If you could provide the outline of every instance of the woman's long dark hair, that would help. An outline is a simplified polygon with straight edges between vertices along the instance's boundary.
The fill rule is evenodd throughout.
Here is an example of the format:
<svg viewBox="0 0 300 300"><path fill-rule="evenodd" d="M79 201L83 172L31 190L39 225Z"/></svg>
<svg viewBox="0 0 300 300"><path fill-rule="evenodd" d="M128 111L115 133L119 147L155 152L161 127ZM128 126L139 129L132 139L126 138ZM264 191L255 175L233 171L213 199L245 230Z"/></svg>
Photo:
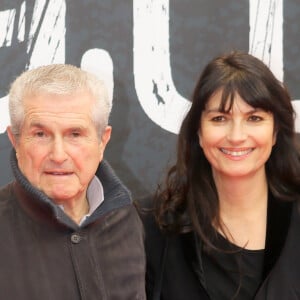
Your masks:
<svg viewBox="0 0 300 300"><path fill-rule="evenodd" d="M300 165L294 126L295 113L292 106L289 93L283 84L278 81L266 65L260 60L249 54L241 52L233 52L214 59L205 67L197 83L193 94L191 107L183 122L178 136L177 153L177 159L175 165L171 167L167 174L166 181L157 191L155 211L158 223L162 229L173 232L181 232L195 230L207 246L211 247L215 231L212 224L220 225L219 212L219 202L210 164L207 160L199 144L198 133L201 116L210 97L218 90L223 90L220 110L230 109L233 103L234 96L237 92L244 101L254 108L260 108L273 114L277 139L266 165L266 172L269 188L273 195L278 199L285 201L291 201L299 197L300 187Z"/></svg>

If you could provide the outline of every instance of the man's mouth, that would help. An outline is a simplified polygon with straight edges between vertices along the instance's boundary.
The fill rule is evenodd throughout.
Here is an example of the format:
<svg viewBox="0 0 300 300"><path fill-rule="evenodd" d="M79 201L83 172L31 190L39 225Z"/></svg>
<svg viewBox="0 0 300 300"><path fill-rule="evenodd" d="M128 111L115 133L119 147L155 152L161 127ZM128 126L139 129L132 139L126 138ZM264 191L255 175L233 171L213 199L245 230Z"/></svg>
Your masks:
<svg viewBox="0 0 300 300"><path fill-rule="evenodd" d="M73 173L71 172L62 172L50 171L46 171L48 172L44 172L48 175L61 176L65 176L70 175Z"/></svg>

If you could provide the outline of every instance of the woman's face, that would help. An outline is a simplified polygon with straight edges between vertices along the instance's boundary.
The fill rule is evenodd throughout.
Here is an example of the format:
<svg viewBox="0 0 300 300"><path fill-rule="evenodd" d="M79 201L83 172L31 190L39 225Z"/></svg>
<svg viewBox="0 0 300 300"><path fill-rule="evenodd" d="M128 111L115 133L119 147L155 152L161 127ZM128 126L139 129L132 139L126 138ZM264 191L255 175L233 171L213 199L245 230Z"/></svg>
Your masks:
<svg viewBox="0 0 300 300"><path fill-rule="evenodd" d="M211 164L214 176L227 176L233 178L251 176L259 172L265 172L265 164L271 154L272 148L276 141L276 134L274 128L274 121L273 114L260 109L256 109L247 104L238 94L235 95L233 105L229 112L224 113L219 110L222 94L222 89L211 96L206 105L206 107L201 116L200 126L198 134L199 138L199 143L202 148L207 159Z"/></svg>

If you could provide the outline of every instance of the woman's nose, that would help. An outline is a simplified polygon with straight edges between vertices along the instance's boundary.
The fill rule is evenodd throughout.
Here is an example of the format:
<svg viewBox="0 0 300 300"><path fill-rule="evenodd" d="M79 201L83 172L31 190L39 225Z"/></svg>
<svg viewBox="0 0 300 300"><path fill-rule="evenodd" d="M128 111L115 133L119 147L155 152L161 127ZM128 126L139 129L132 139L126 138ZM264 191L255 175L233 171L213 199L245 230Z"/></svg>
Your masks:
<svg viewBox="0 0 300 300"><path fill-rule="evenodd" d="M242 121L232 121L228 129L227 138L231 143L240 143L244 141L247 137L247 134L245 126Z"/></svg>

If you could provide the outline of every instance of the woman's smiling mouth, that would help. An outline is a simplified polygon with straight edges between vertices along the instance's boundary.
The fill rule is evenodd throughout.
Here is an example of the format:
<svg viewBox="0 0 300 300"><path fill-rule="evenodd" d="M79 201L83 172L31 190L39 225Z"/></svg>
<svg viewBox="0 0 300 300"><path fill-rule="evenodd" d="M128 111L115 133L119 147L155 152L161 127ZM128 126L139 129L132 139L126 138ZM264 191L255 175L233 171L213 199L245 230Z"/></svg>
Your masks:
<svg viewBox="0 0 300 300"><path fill-rule="evenodd" d="M248 154L254 150L254 148L249 148L241 150L242 149L237 149L233 150L224 148L220 148L220 151L225 154L228 155L236 157L244 156Z"/></svg>

